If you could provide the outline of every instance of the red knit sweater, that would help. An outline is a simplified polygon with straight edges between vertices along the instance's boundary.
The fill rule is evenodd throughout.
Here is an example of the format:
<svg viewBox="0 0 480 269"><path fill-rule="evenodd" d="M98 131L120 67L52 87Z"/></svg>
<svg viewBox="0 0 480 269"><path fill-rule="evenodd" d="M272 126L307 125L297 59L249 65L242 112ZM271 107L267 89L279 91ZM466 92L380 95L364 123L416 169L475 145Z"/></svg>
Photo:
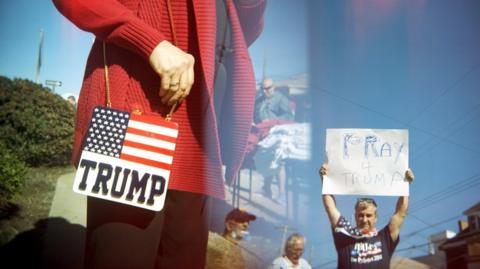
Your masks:
<svg viewBox="0 0 480 269"><path fill-rule="evenodd" d="M262 16L265 5L264 0L239 0L236 7L231 0L226 0L232 29L232 40L234 52L227 62L231 79L228 83L230 89L226 96L221 123L216 122L213 104L213 89L216 23L215 18L215 1L201 0L171 0L175 28L179 48L195 56L195 81L190 94L173 115L173 120L179 123L180 130L170 179L169 188L178 190L205 194L224 198L224 184L221 169L222 162L228 166L226 178L234 178L243 160L247 138L252 119L255 90L255 81L247 47L258 36L263 26ZM158 92L160 85L160 78L149 65L148 58L157 44L164 40L172 40L165 0L53 0L60 12L80 28L91 32L97 37L88 59L78 105L73 158L74 165L78 163L82 142L94 106L105 104L105 93L101 41L107 42L107 58L109 69L112 107L128 111L139 109L146 115L163 115L169 109L161 104ZM219 138L217 134L218 127L226 137ZM222 150L223 161L219 154Z"/></svg>

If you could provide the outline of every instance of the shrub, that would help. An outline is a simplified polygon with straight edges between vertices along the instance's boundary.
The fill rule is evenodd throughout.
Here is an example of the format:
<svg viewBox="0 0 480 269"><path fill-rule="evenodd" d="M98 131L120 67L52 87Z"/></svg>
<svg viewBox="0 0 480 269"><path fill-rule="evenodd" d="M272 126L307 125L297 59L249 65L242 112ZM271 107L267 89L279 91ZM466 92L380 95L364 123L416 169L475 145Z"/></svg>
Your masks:
<svg viewBox="0 0 480 269"><path fill-rule="evenodd" d="M69 163L72 147L74 124L74 110L72 106L58 95L53 93L47 88L45 88L28 80L18 79L11 80L5 77L0 76L0 139L9 150L19 157L19 159L31 166L47 165L45 166L62 165Z"/></svg>
<svg viewBox="0 0 480 269"><path fill-rule="evenodd" d="M5 144L0 142L0 203L0 208L3 208L6 202L11 199L13 195L17 193L22 184L24 177L26 173L26 167L24 163L14 154L5 146Z"/></svg>

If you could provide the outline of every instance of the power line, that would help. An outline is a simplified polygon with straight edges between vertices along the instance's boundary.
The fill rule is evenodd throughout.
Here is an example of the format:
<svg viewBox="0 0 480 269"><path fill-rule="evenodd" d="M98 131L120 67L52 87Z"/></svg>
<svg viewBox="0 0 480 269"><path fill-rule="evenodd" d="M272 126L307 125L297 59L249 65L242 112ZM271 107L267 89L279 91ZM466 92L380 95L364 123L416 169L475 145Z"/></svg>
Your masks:
<svg viewBox="0 0 480 269"><path fill-rule="evenodd" d="M424 235L420 234L421 231L427 230L437 225L439 225L444 223L443 221L440 223L435 225L428 222L417 216L412 214L408 214L408 216L413 218L427 226L421 230L418 230L409 234L405 235L407 236L401 236L404 237L406 239L410 238L414 236L418 236L419 237L423 240L428 240L428 238ZM459 218L463 215L459 215L452 218ZM452 219L447 219L447 221L450 221Z"/></svg>
<svg viewBox="0 0 480 269"><path fill-rule="evenodd" d="M312 88L312 90L318 90L342 100L346 102L354 105L379 115L385 118L398 123L402 125L407 126L414 130L419 131L423 133L454 145L468 151L478 154L480 154L480 151L467 147L452 140L435 134L429 131L409 124L391 116L377 110L373 109L368 106L359 103L344 97L326 89L318 87Z"/></svg>
<svg viewBox="0 0 480 269"><path fill-rule="evenodd" d="M454 188L463 184L467 184L471 182L476 182L477 177L480 175L479 173L472 175L458 182L453 183L455 184L450 185L438 192L430 195L424 198L418 200L412 201L412 206L416 206L417 204L421 204L425 202L427 200L431 199L431 197L445 192L449 192L452 188Z"/></svg>
<svg viewBox="0 0 480 269"><path fill-rule="evenodd" d="M409 211L418 211L429 206L434 204L436 202L440 201L464 191L469 189L474 186L480 185L478 174L477 175L471 176L463 180L456 184L449 186L441 191L438 192L424 198L415 202ZM427 226L424 228L408 234L403 237L408 238L418 234L422 231L427 230L431 228L445 223L454 219L459 219L462 215L455 216L439 222L435 224L428 223L419 217L410 213L409 216L413 217Z"/></svg>
<svg viewBox="0 0 480 269"><path fill-rule="evenodd" d="M460 189L453 193L446 194L443 196L439 197L435 200L430 201L424 205L415 207L412 210L412 212L415 212L423 209L435 204L448 198L452 196L462 192L468 190L473 187L478 186L480 185L478 182L477 184L471 185L466 186L461 189Z"/></svg>
<svg viewBox="0 0 480 269"><path fill-rule="evenodd" d="M409 233L403 236L406 239L412 237L417 234L421 232L422 231L430 229L433 227L446 223L455 219L461 219L459 218L463 216L461 215L456 215L458 216L451 217L443 220L431 225L417 230Z"/></svg>
<svg viewBox="0 0 480 269"><path fill-rule="evenodd" d="M418 245L413 245L409 247L401 249L396 250L396 252L399 252L406 251L422 247L431 244L429 243L426 243Z"/></svg>
<svg viewBox="0 0 480 269"><path fill-rule="evenodd" d="M424 208L434 204L434 203L445 199L467 190L473 187L480 185L480 181L478 181L479 177L479 173L475 175L470 177L462 181L455 184L451 185L440 191L424 198L413 203L409 210L412 212L417 211Z"/></svg>
<svg viewBox="0 0 480 269"><path fill-rule="evenodd" d="M476 109L480 108L480 104L478 104L476 105L468 111L462 114L458 117L452 121L445 127L440 131L445 132L461 121L463 121L466 117L465 115L469 114L473 111L478 110ZM448 137L455 133L468 123L469 123L478 116L473 115L475 116L461 126L457 128L453 131L449 132ZM426 147L434 141L435 140L430 140L429 143L425 143L421 145L421 146L416 149L419 150L419 151Z"/></svg>
<svg viewBox="0 0 480 269"><path fill-rule="evenodd" d="M409 214L407 215L416 219L424 224L428 226L432 225L431 224L416 216L412 214Z"/></svg>
<svg viewBox="0 0 480 269"><path fill-rule="evenodd" d="M478 173L477 175L470 177L466 180L463 181L456 184L451 185L438 192L432 194L420 200L413 202L411 207L409 208L413 211L415 211L417 207L423 207L432 203L439 200L443 200L445 198L452 196L457 193L460 192L466 188L471 187L472 183L474 185L480 184L480 181L477 181L478 177ZM448 197L443 197L443 196L447 196Z"/></svg>
<svg viewBox="0 0 480 269"><path fill-rule="evenodd" d="M427 149L422 152L421 150L434 142L434 140L431 140L427 143L426 143L419 147L419 149L417 149L421 152L413 156L412 160L413 160L417 159L426 153L430 151L442 142L443 141L438 141ZM480 104L476 104L473 109L469 110L468 112L461 115L453 121L446 127L441 131L445 131L460 121L464 119L465 119L465 114L477 109L480 108ZM474 117L467 121L457 128L451 131L447 136L448 138L462 129L469 124L479 116L478 112L476 116L475 114Z"/></svg>
<svg viewBox="0 0 480 269"><path fill-rule="evenodd" d="M407 244L414 245L411 240L414 240L413 236L409 237L407 237L401 236L401 238L400 236L401 240L400 244L401 243ZM427 239L422 237L422 242L427 241L429 240ZM422 248L422 249L419 250L429 253L428 252L427 250L426 252L426 250ZM404 256L409 256L409 254L407 254ZM415 235L419 236L421 235L417 234Z"/></svg>
<svg viewBox="0 0 480 269"><path fill-rule="evenodd" d="M453 219L457 219L461 217L461 215L459 216L454 216L454 217L443 220L434 224L429 224L428 222L428 226L405 235L401 236L403 238L403 242L405 242L412 238L414 236L420 236L420 232L424 231L452 220ZM397 250L395 251L398 252L409 250L409 252L417 248L421 251L426 253L430 253L426 250L422 248L424 246L430 244L428 243L425 244L415 245L414 244L410 247ZM407 216L411 217L410 216L415 218L423 222L423 223L427 223L426 222L417 217L410 214ZM429 240L427 239L422 236L420 237L424 240ZM404 255L409 257L409 254Z"/></svg>
<svg viewBox="0 0 480 269"><path fill-rule="evenodd" d="M456 88L458 84L468 77L471 73L479 67L480 67L480 64L476 63L478 64L474 65L464 73L448 87L438 96L432 101L427 105L423 107L423 109L414 116L407 124L409 125L413 122L420 118L420 116L424 114L431 107L446 94L451 90Z"/></svg>
<svg viewBox="0 0 480 269"><path fill-rule="evenodd" d="M416 207L412 210L414 211L418 211L425 208L430 206L438 202L442 201L455 195L462 192L469 190L469 189L480 185L480 182L478 182L473 184L467 185L465 186L460 189L456 190L457 191L451 193L447 193L440 197L437 197L436 200L432 200L431 202L424 204L426 205Z"/></svg>

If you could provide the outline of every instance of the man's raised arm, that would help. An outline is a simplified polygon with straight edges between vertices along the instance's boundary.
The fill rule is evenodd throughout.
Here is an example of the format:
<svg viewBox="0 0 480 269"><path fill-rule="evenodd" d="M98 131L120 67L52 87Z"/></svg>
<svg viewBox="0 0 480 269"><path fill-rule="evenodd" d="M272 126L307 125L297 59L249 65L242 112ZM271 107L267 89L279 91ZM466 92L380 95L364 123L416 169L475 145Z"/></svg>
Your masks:
<svg viewBox="0 0 480 269"><path fill-rule="evenodd" d="M336 206L336 203L334 198L333 195L329 194L324 194L323 197L323 203L328 216L332 227L333 228L335 227L339 219L341 214L340 213ZM327 164L323 164L320 169L319 172L320 176L323 182L323 175L324 177L327 173L328 168Z"/></svg>
<svg viewBox="0 0 480 269"><path fill-rule="evenodd" d="M403 196L398 199L395 212L390 221L389 225L389 229L391 237L395 242L398 239L400 231L401 225L402 225L407 214L409 202L409 197L407 196ZM414 179L414 175L412 171L408 169L405 174L406 179L411 183Z"/></svg>

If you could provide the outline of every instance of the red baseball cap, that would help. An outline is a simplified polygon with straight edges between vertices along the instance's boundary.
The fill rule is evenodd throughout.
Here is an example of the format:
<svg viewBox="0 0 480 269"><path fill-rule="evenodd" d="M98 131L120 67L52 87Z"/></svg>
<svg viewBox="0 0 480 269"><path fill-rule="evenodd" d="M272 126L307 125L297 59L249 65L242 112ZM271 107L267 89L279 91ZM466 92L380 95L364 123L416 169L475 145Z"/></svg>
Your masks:
<svg viewBox="0 0 480 269"><path fill-rule="evenodd" d="M256 220L256 216L247 212L247 211L237 208L235 208L229 212L226 216L225 221L232 220L236 221L237 222L249 222L255 220Z"/></svg>

